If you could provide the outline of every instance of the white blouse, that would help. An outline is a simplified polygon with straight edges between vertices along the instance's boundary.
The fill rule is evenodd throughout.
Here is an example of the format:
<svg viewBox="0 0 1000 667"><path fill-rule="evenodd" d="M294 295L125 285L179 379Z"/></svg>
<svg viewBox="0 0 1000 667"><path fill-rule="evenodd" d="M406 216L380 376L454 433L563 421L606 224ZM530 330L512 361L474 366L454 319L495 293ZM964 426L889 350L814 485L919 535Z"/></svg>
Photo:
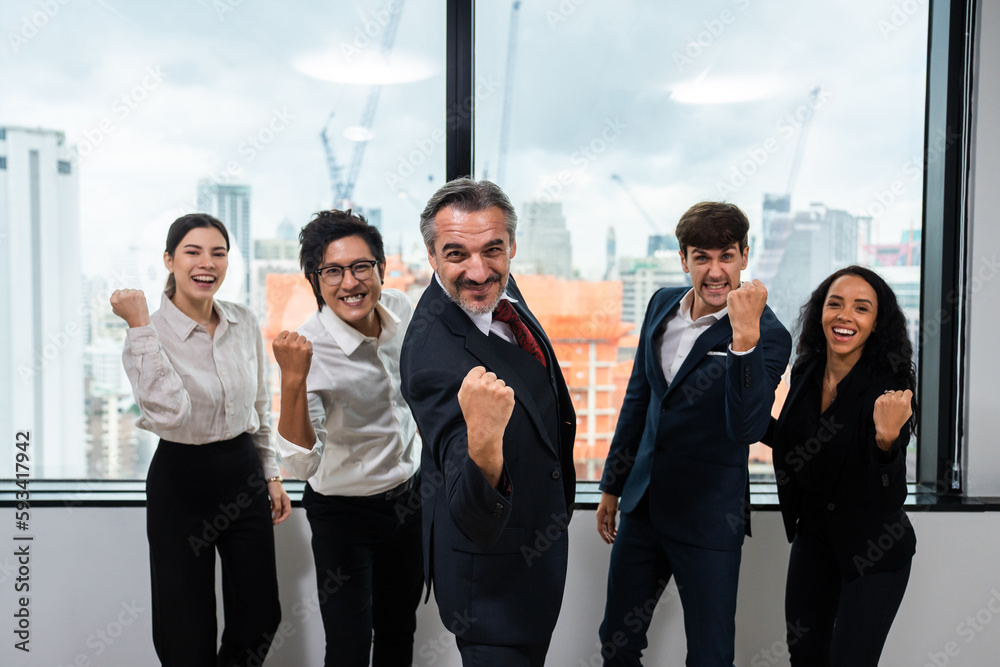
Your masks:
<svg viewBox="0 0 1000 667"><path fill-rule="evenodd" d="M213 339L206 327L197 323L180 311L164 293L159 310L151 314L149 326L128 328L123 356L123 363L141 414L135 425L170 441L192 445L201 445L231 439L244 432L251 433L266 478L277 476L279 472L270 438L269 398L265 378L265 358L262 335L256 319L246 306L215 299L214 308L220 319Z"/></svg>

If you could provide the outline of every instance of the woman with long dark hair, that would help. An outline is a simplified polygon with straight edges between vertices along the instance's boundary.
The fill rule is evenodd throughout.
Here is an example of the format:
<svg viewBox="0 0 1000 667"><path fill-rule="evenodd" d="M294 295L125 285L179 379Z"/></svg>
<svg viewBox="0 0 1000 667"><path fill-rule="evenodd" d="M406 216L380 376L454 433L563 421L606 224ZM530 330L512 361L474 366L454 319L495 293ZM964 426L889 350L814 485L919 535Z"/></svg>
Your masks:
<svg viewBox="0 0 1000 667"><path fill-rule="evenodd" d="M261 665L280 620L273 527L290 515L290 501L281 484L270 436L263 341L256 319L247 307L213 298L227 274L229 239L225 226L213 216L192 213L177 219L168 230L164 259L169 275L159 310L149 316L145 295L139 290L116 290L111 297L112 310L129 325L122 359L141 415L136 425L161 436L147 475L147 533L150 549L154 646L162 665L173 667L209 667ZM215 550L221 558L225 624L221 643L218 647L215 590Z"/></svg>
<svg viewBox="0 0 1000 667"><path fill-rule="evenodd" d="M905 317L891 288L875 272L857 265L838 270L820 284L800 311L798 343L788 398L764 440L771 445L781 511L788 539L792 542L785 593L785 610L791 666L875 667L904 594L915 549L915 534L902 507L906 494L905 451L915 424L915 370Z"/></svg>

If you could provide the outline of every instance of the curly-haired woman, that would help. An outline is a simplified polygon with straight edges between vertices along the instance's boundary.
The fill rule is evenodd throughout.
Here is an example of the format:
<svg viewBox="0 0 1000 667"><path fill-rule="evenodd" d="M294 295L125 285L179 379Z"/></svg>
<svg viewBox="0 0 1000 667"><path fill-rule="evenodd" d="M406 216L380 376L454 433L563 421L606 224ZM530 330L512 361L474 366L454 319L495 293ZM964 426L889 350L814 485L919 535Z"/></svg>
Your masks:
<svg viewBox="0 0 1000 667"><path fill-rule="evenodd" d="M773 421L764 442L771 444L781 512L788 539L792 542L785 593L785 610L791 666L875 666L906 588L917 539L902 506L906 495L905 451L915 424L915 370L903 313L891 288L877 274L863 267L853 266L838 270L820 284L800 311L798 341L789 394L778 419Z"/></svg>

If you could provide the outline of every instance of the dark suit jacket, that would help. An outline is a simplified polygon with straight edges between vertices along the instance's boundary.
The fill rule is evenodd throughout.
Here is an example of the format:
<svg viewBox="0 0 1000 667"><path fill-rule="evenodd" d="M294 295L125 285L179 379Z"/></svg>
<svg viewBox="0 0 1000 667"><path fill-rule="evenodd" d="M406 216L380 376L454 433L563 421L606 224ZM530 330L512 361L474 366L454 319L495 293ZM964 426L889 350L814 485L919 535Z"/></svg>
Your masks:
<svg viewBox="0 0 1000 667"><path fill-rule="evenodd" d="M653 294L646 313L630 380L599 488L620 497L621 512L630 513L648 490L650 517L658 532L680 542L707 549L739 550L749 529L747 448L763 436L768 426L775 390L787 365L791 347L791 337L768 307L761 316L759 342L752 352L741 356L728 351L732 338L732 328L727 315L703 332L668 387L655 341L667 318L675 314L687 288L664 288Z"/></svg>
<svg viewBox="0 0 1000 667"><path fill-rule="evenodd" d="M402 393L413 411L422 439L422 481L425 578L429 589L432 585L444 625L469 642L503 645L534 644L549 640L561 606L568 553L568 527L575 490L573 455L576 415L550 343L511 279L506 292L519 301L514 307L534 334L548 359L548 370L522 349L495 336L484 336L434 279L420 299L406 333L401 354ZM492 488L468 455L466 426L456 397L465 375L477 365L493 372L515 391L515 406L504 435L505 474L512 488L509 498Z"/></svg>
<svg viewBox="0 0 1000 667"><path fill-rule="evenodd" d="M809 382L816 382L825 369L825 359L818 359L794 372L788 397L780 415L764 440L771 444L780 505L787 537L792 541L804 502L817 509L828 528L842 576L852 579L867 573L898 569L910 561L915 550L915 535L902 506L906 496L905 448L909 441L910 431L905 425L887 456L876 447L873 414L875 400L887 389L904 389L894 381L875 372L867 357L863 356L839 386L835 403L823 416L816 436L804 442L794 441L788 435L788 421L802 406L802 396ZM811 491L805 494L798 477L808 461Z"/></svg>

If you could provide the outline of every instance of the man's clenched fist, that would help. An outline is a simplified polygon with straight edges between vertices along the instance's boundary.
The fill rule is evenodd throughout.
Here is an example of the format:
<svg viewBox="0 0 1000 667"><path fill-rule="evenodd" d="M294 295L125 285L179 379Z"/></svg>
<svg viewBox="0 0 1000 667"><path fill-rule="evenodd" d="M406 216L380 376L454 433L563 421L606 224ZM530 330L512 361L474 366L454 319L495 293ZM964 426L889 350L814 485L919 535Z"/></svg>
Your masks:
<svg viewBox="0 0 1000 667"><path fill-rule="evenodd" d="M514 403L514 391L492 372L487 372L484 367L480 366L472 369L466 376L458 393L458 400L467 426L469 455L494 487L498 483L503 465L503 434L513 411Z"/></svg>
<svg viewBox="0 0 1000 667"><path fill-rule="evenodd" d="M730 291L727 296L728 313L733 331L733 350L740 352L749 350L758 344L760 333L760 318L767 303L767 289L760 280L755 279L752 283L744 282L738 289Z"/></svg>

